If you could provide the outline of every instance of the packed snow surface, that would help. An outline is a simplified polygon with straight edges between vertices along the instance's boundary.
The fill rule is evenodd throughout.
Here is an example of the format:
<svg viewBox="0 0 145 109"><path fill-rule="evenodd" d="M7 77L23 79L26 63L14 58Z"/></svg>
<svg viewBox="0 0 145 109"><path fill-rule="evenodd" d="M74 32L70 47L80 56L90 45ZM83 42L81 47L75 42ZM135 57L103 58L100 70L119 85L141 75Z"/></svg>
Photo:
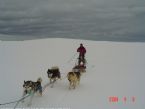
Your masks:
<svg viewBox="0 0 145 109"><path fill-rule="evenodd" d="M36 93L32 101L32 105L29 107L27 105L30 98L26 98L24 103L19 103L17 107L19 108L58 108L81 109L145 109L145 84L145 43L114 42L100 41L75 40L71 39L65 39L53 38L51 39L34 40L24 41L0 41L0 104L1 104L17 100L22 97L23 89L22 85L23 85L24 80L29 80L36 81L38 77L43 77L42 86L45 86L49 81L46 71L53 66L58 66L61 72L62 80L58 80L55 84L53 88L49 86L45 88L42 98ZM77 62L78 53L76 51L80 43L83 43L87 50L86 57L87 62L87 66L86 73L82 74L80 84L75 90L69 90L69 83L66 77L67 73L72 70L72 69ZM0 105L0 108L13 108L16 103L6 105ZM115 102L110 101L110 97L117 97L119 101Z"/></svg>

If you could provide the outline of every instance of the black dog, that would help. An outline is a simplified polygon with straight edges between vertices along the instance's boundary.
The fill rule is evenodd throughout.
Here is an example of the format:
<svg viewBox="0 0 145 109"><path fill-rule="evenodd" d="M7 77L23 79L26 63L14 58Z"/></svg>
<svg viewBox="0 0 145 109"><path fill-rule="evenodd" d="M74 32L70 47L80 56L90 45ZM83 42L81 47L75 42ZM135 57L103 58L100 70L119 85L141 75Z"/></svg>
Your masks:
<svg viewBox="0 0 145 109"><path fill-rule="evenodd" d="M61 75L58 67L53 67L50 69L48 69L47 74L48 74L48 78L50 78L50 83L52 83L52 86L50 87L53 87L53 83L57 81L56 80L61 78Z"/></svg>

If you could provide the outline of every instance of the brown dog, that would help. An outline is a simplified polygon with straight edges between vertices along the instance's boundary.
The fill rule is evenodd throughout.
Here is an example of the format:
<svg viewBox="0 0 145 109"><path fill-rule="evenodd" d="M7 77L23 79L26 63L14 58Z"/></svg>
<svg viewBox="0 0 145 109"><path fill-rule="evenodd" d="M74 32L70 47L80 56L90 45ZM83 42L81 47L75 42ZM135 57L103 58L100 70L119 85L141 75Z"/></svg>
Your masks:
<svg viewBox="0 0 145 109"><path fill-rule="evenodd" d="M67 75L67 77L69 81L70 85L69 83L69 89L73 88L74 90L76 88L77 84L81 83L80 82L80 78L81 74L80 72L69 72Z"/></svg>

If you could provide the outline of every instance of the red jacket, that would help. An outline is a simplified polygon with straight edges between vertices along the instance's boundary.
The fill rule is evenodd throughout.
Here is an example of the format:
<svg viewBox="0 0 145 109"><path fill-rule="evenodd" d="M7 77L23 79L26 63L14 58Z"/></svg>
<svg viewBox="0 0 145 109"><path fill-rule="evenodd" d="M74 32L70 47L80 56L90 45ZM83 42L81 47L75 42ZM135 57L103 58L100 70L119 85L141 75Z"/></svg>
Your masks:
<svg viewBox="0 0 145 109"><path fill-rule="evenodd" d="M81 46L77 49L77 52L81 53L80 54L80 55L84 55L86 52L86 51L85 47Z"/></svg>

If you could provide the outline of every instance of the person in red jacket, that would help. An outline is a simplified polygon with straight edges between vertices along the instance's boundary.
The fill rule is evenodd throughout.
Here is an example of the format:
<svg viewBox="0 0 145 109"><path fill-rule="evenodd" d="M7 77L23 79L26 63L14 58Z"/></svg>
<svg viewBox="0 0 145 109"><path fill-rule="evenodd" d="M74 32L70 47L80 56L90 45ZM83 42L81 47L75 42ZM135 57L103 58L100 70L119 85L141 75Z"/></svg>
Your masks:
<svg viewBox="0 0 145 109"><path fill-rule="evenodd" d="M78 65L79 63L79 66L82 61L84 65L85 63L85 59L86 49L81 42L79 49L78 47L77 52L79 52L79 58L78 58L79 60Z"/></svg>

